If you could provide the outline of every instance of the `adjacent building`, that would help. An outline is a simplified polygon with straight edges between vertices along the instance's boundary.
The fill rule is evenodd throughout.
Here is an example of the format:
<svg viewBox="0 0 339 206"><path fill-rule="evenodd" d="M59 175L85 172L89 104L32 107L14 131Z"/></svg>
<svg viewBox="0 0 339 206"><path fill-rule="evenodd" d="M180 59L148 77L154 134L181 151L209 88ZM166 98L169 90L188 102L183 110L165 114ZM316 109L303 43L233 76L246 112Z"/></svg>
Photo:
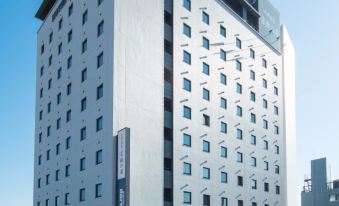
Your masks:
<svg viewBox="0 0 339 206"><path fill-rule="evenodd" d="M311 179L305 179L305 185L301 194L301 206L339 206L339 180L334 180L336 181L331 182L331 180L327 178L327 167L326 158L320 158L322 159L311 160Z"/></svg>
<svg viewBox="0 0 339 206"><path fill-rule="evenodd" d="M286 28L280 25L280 13L266 0L85 0L44 0L35 16L43 21L37 34L36 111L34 197L34 206L85 205L107 206L111 205L148 206L211 205L296 206L295 173L295 81L294 49Z"/></svg>

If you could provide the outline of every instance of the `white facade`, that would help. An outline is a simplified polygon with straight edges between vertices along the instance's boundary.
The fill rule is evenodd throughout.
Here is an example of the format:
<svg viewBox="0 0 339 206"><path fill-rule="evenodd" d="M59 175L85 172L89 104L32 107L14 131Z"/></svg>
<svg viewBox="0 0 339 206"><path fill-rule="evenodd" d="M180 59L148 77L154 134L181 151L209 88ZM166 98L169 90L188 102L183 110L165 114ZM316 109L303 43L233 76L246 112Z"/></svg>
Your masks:
<svg viewBox="0 0 339 206"><path fill-rule="evenodd" d="M228 205L238 205L240 200L245 204L294 206L294 191L286 189L294 182L294 164L289 164L294 158L296 153L286 153L286 149L295 147L295 123L287 120L294 120L294 80L287 84L285 80L294 77L294 56L293 47L284 28L280 39L285 46L280 53L275 49L220 0L208 1L192 0L190 11L183 7L183 1L159 0L140 1L136 0L45 0L44 3L52 2L52 6L41 18L45 20L38 32L35 164L34 187L34 205L41 206L72 205L116 205L116 148L115 135L125 127L130 128L129 195L128 201L131 206L144 205L151 206L168 205L203 205L203 195L209 195L209 205L220 205L223 197L227 199ZM191 108L191 120L183 117L183 106ZM183 90L183 77L191 82L191 91ZM183 145L183 134L191 135L191 146ZM191 27L191 37L187 37L183 32L183 23ZM172 16L172 25L168 25L164 19L164 10ZM191 164L191 174L183 174L183 163ZM172 131L172 140L164 138L164 127ZM191 55L191 63L187 64L183 60L184 50ZM202 22L202 11L209 15L209 24ZM210 170L210 179L203 179L203 168ZM184 192L191 193L191 202L184 203ZM203 62L209 65L209 75L202 72ZM227 123L227 133L220 132L221 122ZM209 39L209 50L202 46L203 38ZM203 115L209 115L209 126L203 125ZM209 142L209 152L203 152L203 141ZM227 148L227 157L221 157L220 152L221 147ZM209 90L209 100L203 99L203 89ZM227 77L226 85L220 82L220 73ZM221 172L227 173L227 182L221 182ZM221 49L226 52L226 62L220 58ZM227 108L221 108L221 98L227 100ZM237 83L242 86L242 95L236 92ZM220 34L220 26L226 29L226 37ZM237 153L243 156L243 163L237 162ZM236 69L236 60L241 61L241 71ZM172 82L165 81L167 73L171 73ZM171 101L171 111L166 110L167 101ZM237 115L237 106L242 108L242 116ZM251 157L256 158L256 166L251 166ZM238 178L243 177L243 186L238 186ZM255 52L255 58L250 58L250 48ZM251 188L252 181L256 179L256 189ZM166 44L171 46L171 55L166 50ZM251 122L251 114L255 115L256 123ZM236 44L236 39L241 40L241 49ZM256 145L251 140L252 136L256 136ZM242 132L242 140L236 137ZM265 182L269 190L264 192ZM279 167L279 175L274 169ZM267 67L262 66L265 59ZM267 109L262 105L267 103ZM262 128L267 123L267 129ZM279 128L279 133L274 132Z"/></svg>

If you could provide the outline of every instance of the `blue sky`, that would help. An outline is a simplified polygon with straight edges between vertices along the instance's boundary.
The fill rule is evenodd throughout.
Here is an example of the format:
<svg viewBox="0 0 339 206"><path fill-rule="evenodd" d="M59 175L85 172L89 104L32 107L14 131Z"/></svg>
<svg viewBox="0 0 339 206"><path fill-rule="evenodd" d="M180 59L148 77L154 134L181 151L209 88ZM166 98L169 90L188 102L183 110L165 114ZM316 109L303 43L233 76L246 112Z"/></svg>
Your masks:
<svg viewBox="0 0 339 206"><path fill-rule="evenodd" d="M297 56L297 97L298 177L298 182L301 187L304 174L309 173L309 161L314 158L327 156L332 168L332 177L339 177L338 151L339 147L339 133L335 131L339 124L339 112L337 108L339 104L339 58L338 54L339 42L339 12L335 12L333 8L339 8L339 0L318 1L298 0L270 0L281 11L282 21L288 28L295 45ZM33 18L41 0L22 0L8 1L0 0L0 7L0 126L0 136L1 140L0 157L0 205L22 206L27 205L32 205L33 171L34 121L36 42L36 32L41 22Z"/></svg>

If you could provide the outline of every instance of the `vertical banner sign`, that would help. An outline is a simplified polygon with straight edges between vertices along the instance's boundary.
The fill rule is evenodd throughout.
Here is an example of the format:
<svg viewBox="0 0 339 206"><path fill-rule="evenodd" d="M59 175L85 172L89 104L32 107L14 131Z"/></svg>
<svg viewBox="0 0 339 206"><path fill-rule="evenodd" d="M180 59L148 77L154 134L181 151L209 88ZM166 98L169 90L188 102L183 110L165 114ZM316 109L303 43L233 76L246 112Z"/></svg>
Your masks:
<svg viewBox="0 0 339 206"><path fill-rule="evenodd" d="M118 132L117 141L117 194L117 198L118 206L128 206L128 181L129 181L128 177L129 169L128 165L129 163L129 130L130 129L126 128Z"/></svg>

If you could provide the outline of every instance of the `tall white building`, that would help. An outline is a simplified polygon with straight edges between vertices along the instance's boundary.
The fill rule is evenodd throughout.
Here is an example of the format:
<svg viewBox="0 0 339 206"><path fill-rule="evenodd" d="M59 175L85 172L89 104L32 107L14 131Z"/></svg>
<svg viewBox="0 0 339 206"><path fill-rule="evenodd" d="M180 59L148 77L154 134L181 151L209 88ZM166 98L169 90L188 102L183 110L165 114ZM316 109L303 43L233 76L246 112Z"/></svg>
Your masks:
<svg viewBox="0 0 339 206"><path fill-rule="evenodd" d="M71 0L44 0L35 16L44 22L38 32L35 161L34 192L34 206L84 205L106 206L111 205L148 206L211 205L296 206L295 161L294 49L285 27L280 25L279 12L266 0Z"/></svg>

